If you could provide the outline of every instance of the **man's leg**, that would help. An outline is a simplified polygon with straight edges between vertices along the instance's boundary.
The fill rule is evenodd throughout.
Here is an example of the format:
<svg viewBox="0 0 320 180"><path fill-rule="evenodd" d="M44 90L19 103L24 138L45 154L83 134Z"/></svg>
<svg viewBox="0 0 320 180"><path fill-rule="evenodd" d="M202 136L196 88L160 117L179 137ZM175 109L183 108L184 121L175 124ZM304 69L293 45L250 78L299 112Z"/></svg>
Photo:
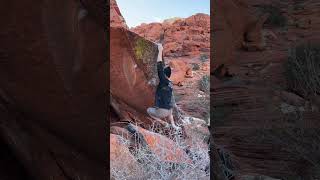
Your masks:
<svg viewBox="0 0 320 180"><path fill-rule="evenodd" d="M174 120L172 113L172 109L170 112L170 115L167 117L171 124L174 129L178 130L182 129L181 128L175 125Z"/></svg>

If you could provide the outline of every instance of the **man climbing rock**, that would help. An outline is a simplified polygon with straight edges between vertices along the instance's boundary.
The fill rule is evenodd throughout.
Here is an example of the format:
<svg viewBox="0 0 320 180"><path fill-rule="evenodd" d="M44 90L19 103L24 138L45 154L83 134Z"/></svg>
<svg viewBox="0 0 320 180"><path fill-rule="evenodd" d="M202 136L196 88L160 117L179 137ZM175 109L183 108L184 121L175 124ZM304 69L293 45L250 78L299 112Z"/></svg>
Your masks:
<svg viewBox="0 0 320 180"><path fill-rule="evenodd" d="M158 48L159 52L157 60L157 67L159 80L159 84L158 84L155 96L155 107L151 107L147 109L148 114L153 118L157 120L166 119L169 121L174 129L178 130L181 128L175 125L172 113L175 102L173 94L173 87L172 83L169 79L171 75L171 69L169 66L165 67L165 65L163 61L162 62L163 54L163 48L161 44L158 44Z"/></svg>

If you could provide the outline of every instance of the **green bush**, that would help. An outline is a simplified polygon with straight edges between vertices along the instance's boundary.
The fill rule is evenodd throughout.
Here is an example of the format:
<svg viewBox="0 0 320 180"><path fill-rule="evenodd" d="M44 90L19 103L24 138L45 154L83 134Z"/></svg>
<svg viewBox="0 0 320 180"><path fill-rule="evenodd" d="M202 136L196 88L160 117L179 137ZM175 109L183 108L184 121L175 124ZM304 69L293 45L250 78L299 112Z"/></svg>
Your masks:
<svg viewBox="0 0 320 180"><path fill-rule="evenodd" d="M287 25L287 21L288 21L286 17L284 16L279 8L271 5L259 5L257 6L263 15L264 14L268 13L269 14L269 18L266 20L265 24L267 24L278 27L283 27Z"/></svg>
<svg viewBox="0 0 320 180"><path fill-rule="evenodd" d="M313 43L307 42L309 43L302 44L292 48L289 51L289 55L288 60L285 65L285 71L289 90L290 90L304 97L311 97L309 96L320 94L320 43Z"/></svg>
<svg viewBox="0 0 320 180"><path fill-rule="evenodd" d="M210 90L210 76L208 75L204 75L199 81L199 87L201 91L205 92L209 92Z"/></svg>
<svg viewBox="0 0 320 180"><path fill-rule="evenodd" d="M209 60L209 55L205 54L201 54L200 57L200 61L204 63L205 62Z"/></svg>
<svg viewBox="0 0 320 180"><path fill-rule="evenodd" d="M196 71L199 70L200 70L200 65L196 63L192 63L192 70Z"/></svg>

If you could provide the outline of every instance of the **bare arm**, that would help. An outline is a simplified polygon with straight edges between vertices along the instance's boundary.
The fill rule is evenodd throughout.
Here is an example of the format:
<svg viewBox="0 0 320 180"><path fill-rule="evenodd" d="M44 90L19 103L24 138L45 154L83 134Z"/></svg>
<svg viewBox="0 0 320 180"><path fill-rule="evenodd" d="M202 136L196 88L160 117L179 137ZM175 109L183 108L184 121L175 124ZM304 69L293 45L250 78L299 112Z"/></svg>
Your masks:
<svg viewBox="0 0 320 180"><path fill-rule="evenodd" d="M159 54L158 52L157 62L162 61L163 48L162 44L158 44L158 48Z"/></svg>

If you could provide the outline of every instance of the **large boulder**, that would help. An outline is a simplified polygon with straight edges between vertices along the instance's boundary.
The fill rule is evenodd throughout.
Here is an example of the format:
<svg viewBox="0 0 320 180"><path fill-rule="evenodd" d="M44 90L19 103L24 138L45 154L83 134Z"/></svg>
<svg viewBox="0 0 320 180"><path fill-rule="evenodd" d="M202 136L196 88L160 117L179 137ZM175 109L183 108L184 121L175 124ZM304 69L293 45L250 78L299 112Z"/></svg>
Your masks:
<svg viewBox="0 0 320 180"><path fill-rule="evenodd" d="M153 106L155 87L158 82L158 77L156 69L156 61L158 53L157 45L141 37L134 33L122 28L115 28L111 27L110 32L110 42L111 46L110 51L110 90L112 95L138 111L145 113L148 107Z"/></svg>
<svg viewBox="0 0 320 180"><path fill-rule="evenodd" d="M123 17L115 0L110 0L110 26L113 27L122 27L126 29L128 29L128 27Z"/></svg>
<svg viewBox="0 0 320 180"><path fill-rule="evenodd" d="M110 89L110 93L112 97L112 109L117 111L117 117L112 118L116 121L133 121L141 123L142 126L151 125L152 121L146 113L147 108L154 105L154 100L155 88L159 81L157 71L156 62L158 54L158 49L156 44L133 32L127 29L124 20L121 26L117 23L111 23L110 32ZM123 19L119 10L119 12L114 15L115 22L118 19ZM115 2L112 8L118 10Z"/></svg>
<svg viewBox="0 0 320 180"><path fill-rule="evenodd" d="M110 134L110 161L111 177L117 179L123 178L125 177L131 179L137 179L137 178L142 176L143 170L142 168L136 160L129 150L128 145L123 137L114 134Z"/></svg>
<svg viewBox="0 0 320 180"><path fill-rule="evenodd" d="M0 37L1 41L0 48L0 114L2 147L8 147L18 159L15 163L20 164L33 179L75 179L79 178L102 179L106 178L106 148L105 133L106 119L105 110L106 54L107 34L106 30L107 14L107 4L102 0L67 1L39 1L25 2L13 0L1 3L1 15L0 19L2 23Z"/></svg>
<svg viewBox="0 0 320 180"><path fill-rule="evenodd" d="M167 137L157 133L149 131L141 127L130 124L128 127L130 128L131 132L139 136L138 138L142 139L142 145L146 146L150 151L152 153L161 161L170 163L183 164L187 163L188 164L192 163L185 151L183 150L181 145L179 145L179 143L172 140Z"/></svg>

